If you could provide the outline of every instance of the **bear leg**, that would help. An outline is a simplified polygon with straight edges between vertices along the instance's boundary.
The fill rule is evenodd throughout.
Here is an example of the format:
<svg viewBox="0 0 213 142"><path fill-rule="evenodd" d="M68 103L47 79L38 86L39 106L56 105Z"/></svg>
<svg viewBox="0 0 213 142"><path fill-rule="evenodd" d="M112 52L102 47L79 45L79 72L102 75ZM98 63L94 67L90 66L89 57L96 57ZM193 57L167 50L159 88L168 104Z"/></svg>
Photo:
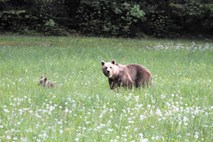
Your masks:
<svg viewBox="0 0 213 142"><path fill-rule="evenodd" d="M108 79L109 84L110 88L110 89L114 89L118 87L120 87L120 85L119 81L110 79Z"/></svg>

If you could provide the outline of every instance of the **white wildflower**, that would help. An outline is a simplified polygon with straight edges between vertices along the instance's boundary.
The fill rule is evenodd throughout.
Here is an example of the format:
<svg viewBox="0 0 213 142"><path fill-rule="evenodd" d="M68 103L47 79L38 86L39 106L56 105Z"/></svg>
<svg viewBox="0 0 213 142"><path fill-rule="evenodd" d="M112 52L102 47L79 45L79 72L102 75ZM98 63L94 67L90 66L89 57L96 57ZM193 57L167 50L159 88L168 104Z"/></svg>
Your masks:
<svg viewBox="0 0 213 142"><path fill-rule="evenodd" d="M7 135L6 138L7 140L11 140L11 136Z"/></svg>
<svg viewBox="0 0 213 142"><path fill-rule="evenodd" d="M198 139L199 137L199 132L195 132L194 137L194 138Z"/></svg>
<svg viewBox="0 0 213 142"><path fill-rule="evenodd" d="M150 103L149 105L148 103L147 108L149 108L150 110L151 106Z"/></svg>
<svg viewBox="0 0 213 142"><path fill-rule="evenodd" d="M70 112L69 111L69 109L67 108L63 111L66 113Z"/></svg>
<svg viewBox="0 0 213 142"><path fill-rule="evenodd" d="M140 115L140 120L143 120L147 118L148 117L144 115Z"/></svg>
<svg viewBox="0 0 213 142"><path fill-rule="evenodd" d="M5 108L3 109L5 113L9 113L10 111L7 109Z"/></svg>
<svg viewBox="0 0 213 142"><path fill-rule="evenodd" d="M141 142L148 142L148 139L144 138L139 141Z"/></svg>
<svg viewBox="0 0 213 142"><path fill-rule="evenodd" d="M13 137L14 142L15 141L19 139L17 137Z"/></svg>
<svg viewBox="0 0 213 142"><path fill-rule="evenodd" d="M59 133L62 134L63 134L63 130L59 130Z"/></svg>
<svg viewBox="0 0 213 142"><path fill-rule="evenodd" d="M75 141L78 142L80 139L79 138L75 138Z"/></svg>
<svg viewBox="0 0 213 142"><path fill-rule="evenodd" d="M162 116L162 113L160 109L158 108L156 111L156 115Z"/></svg>

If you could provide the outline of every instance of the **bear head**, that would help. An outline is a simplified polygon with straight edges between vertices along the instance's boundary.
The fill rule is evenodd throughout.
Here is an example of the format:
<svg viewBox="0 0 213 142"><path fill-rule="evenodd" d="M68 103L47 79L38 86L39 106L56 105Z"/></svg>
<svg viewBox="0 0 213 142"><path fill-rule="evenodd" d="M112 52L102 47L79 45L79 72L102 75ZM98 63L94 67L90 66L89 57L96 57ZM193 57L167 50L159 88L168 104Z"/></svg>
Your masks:
<svg viewBox="0 0 213 142"><path fill-rule="evenodd" d="M119 70L118 63L117 65L114 59L112 62L106 62L102 61L101 63L102 67L102 71L105 76L111 79L113 79L117 78L117 77L119 74Z"/></svg>
<svg viewBox="0 0 213 142"><path fill-rule="evenodd" d="M48 78L44 77L41 76L38 82L38 85L44 85L46 83L47 79Z"/></svg>

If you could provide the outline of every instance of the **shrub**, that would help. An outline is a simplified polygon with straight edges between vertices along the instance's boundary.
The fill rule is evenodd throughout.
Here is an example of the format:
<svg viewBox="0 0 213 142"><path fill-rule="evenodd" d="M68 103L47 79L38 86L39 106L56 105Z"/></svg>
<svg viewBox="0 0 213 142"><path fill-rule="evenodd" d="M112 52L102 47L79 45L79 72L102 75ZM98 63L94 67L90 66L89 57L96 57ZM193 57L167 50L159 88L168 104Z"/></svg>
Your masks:
<svg viewBox="0 0 213 142"><path fill-rule="evenodd" d="M77 18L80 22L79 28L81 29L83 33L100 35L102 34L107 35L122 36L126 36L132 34L131 32L131 28L135 26L134 25L143 20L145 13L140 9L139 5L136 4L132 5L126 2L121 4L118 4L114 2L109 2L102 1L98 2L86 3L81 4L80 8L78 10L77 14Z"/></svg>
<svg viewBox="0 0 213 142"><path fill-rule="evenodd" d="M171 10L171 16L170 18L174 20L177 25L177 26L182 27L182 31L192 33L205 33L211 31L213 26L211 21L212 17L213 10L207 5L203 4L195 3L188 2L190 3L182 4L175 4L171 3L169 6Z"/></svg>

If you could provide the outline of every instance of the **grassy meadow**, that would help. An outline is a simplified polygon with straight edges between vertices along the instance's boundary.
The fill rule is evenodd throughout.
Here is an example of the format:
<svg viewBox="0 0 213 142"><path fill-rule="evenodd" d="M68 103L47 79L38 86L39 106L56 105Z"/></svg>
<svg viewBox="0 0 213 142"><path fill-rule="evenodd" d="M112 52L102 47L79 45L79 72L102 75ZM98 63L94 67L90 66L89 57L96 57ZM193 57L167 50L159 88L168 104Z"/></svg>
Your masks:
<svg viewBox="0 0 213 142"><path fill-rule="evenodd" d="M135 39L109 38L77 37L37 37L15 36L0 36L0 142L11 141L29 142L33 141L38 142L56 142L61 141L78 142L126 142L209 142L213 141L213 41L191 40ZM102 73L101 68L101 60L110 61L114 58L118 63L125 64L134 63L141 64L148 68L153 74L153 84L150 88L127 90L122 88L118 91L110 91L107 79ZM56 83L56 88L45 88L38 85L38 80L41 76L45 76L51 81Z"/></svg>

